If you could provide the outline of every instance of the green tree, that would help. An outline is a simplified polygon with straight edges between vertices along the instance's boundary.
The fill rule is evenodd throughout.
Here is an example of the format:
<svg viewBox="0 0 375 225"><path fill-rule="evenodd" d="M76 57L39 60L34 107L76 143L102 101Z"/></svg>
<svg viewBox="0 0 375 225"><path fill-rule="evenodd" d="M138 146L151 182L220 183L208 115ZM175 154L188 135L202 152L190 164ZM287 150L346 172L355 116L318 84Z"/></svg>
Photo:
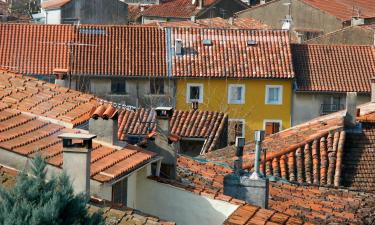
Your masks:
<svg viewBox="0 0 375 225"><path fill-rule="evenodd" d="M86 206L89 200L88 196L83 194L74 195L72 186L68 176L64 173L57 177L53 177L48 181L46 181L46 164L41 156L37 156L32 162L31 176L23 172L17 177L17 182L14 188L7 190L0 187L0 225L22 225L26 224L35 225L78 225L83 224L92 225L103 224L103 220L100 214L89 215Z"/></svg>

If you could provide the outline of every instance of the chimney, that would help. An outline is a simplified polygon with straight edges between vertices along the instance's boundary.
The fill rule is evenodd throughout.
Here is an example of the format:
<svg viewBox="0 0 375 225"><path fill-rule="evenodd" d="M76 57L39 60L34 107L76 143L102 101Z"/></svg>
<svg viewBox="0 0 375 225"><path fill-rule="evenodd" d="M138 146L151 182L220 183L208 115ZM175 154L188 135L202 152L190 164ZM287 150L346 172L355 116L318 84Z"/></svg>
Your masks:
<svg viewBox="0 0 375 225"><path fill-rule="evenodd" d="M357 106L357 93L355 92L348 92L346 98L346 109L345 122L345 126L346 126L350 128L354 128L356 125Z"/></svg>
<svg viewBox="0 0 375 225"><path fill-rule="evenodd" d="M267 178L263 178L259 173L261 145L262 141L264 137L264 131L256 131L255 134L256 147L255 152L256 153L254 167L254 171L252 175L244 172L240 173L236 173L230 174L224 177L224 194L228 195L254 205L264 208L268 208L269 186L269 182ZM237 151L240 153L237 155L240 155L241 151ZM234 164L238 166L238 162Z"/></svg>
<svg viewBox="0 0 375 225"><path fill-rule="evenodd" d="M198 0L198 9L202 9L203 7L203 0Z"/></svg>
<svg viewBox="0 0 375 225"><path fill-rule="evenodd" d="M266 0L260 0L260 5L262 5L266 3Z"/></svg>
<svg viewBox="0 0 375 225"><path fill-rule="evenodd" d="M57 68L53 70L54 76L55 74L55 84L63 87L68 87L67 76L68 70L66 69L61 69Z"/></svg>
<svg viewBox="0 0 375 225"><path fill-rule="evenodd" d="M234 18L232 17L231 16L228 20L229 25L233 26L234 24Z"/></svg>
<svg viewBox="0 0 375 225"><path fill-rule="evenodd" d="M372 78L371 81L371 102L374 103L375 103L375 78Z"/></svg>
<svg viewBox="0 0 375 225"><path fill-rule="evenodd" d="M196 23L196 16L191 16L191 18L190 18L192 22Z"/></svg>
<svg viewBox="0 0 375 225"><path fill-rule="evenodd" d="M65 133L57 136L63 140L63 169L71 179L73 188L75 194L84 193L90 195L90 166L92 146L92 141L97 135L85 134Z"/></svg>
<svg viewBox="0 0 375 225"><path fill-rule="evenodd" d="M93 112L89 121L89 133L97 135L97 140L108 143L114 145L124 146L126 143L120 143L118 139L118 110L111 104L103 104L96 108L94 112Z"/></svg>
<svg viewBox="0 0 375 225"><path fill-rule="evenodd" d="M243 161L243 153L245 142L245 138L240 137L236 137L235 148L236 146L236 156L237 158L234 163L234 169L236 174L240 175L242 173Z"/></svg>
<svg viewBox="0 0 375 225"><path fill-rule="evenodd" d="M163 157L161 168L161 174L168 178L172 179L176 179L176 174L177 154L179 150L180 146L179 142L179 138L174 135L170 133L170 121L173 115L173 111L174 111L172 107L159 107L155 109L156 115L156 126L157 130L155 136L155 140L151 142L147 145L147 149L156 153Z"/></svg>

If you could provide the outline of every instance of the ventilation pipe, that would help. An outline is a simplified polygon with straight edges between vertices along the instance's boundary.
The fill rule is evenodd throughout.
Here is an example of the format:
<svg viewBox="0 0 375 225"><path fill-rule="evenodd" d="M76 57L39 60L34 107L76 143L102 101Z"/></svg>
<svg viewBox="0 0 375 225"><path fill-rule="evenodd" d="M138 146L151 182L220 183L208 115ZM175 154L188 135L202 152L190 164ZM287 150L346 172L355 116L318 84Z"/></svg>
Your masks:
<svg viewBox="0 0 375 225"><path fill-rule="evenodd" d="M261 146L262 142L264 139L264 131L260 130L256 130L254 135L255 147L254 171L251 176L250 179L254 180L258 180L261 178L260 171L260 164Z"/></svg>

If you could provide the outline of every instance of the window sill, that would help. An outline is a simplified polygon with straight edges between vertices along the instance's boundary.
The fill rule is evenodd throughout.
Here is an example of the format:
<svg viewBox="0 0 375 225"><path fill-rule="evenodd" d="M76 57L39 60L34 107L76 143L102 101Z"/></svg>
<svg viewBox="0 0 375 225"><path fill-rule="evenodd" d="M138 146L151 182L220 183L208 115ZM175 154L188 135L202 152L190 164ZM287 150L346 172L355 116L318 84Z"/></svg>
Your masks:
<svg viewBox="0 0 375 225"><path fill-rule="evenodd" d="M269 103L267 102L264 104L269 105L282 105L284 103Z"/></svg>

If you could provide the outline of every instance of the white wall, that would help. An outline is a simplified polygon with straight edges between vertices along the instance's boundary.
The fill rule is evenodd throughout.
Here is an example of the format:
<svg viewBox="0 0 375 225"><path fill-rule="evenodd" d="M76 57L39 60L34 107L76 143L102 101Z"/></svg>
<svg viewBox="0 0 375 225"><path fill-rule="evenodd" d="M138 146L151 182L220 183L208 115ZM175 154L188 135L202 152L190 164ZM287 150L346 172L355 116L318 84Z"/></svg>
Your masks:
<svg viewBox="0 0 375 225"><path fill-rule="evenodd" d="M292 126L297 125L315 118L320 116L321 103L322 105L325 97L326 99L331 94L304 93L298 92L294 92L293 97L293 105ZM370 95L357 95L357 105L359 105L370 101ZM346 98L346 94L340 94L341 100L341 104L345 105Z"/></svg>
<svg viewBox="0 0 375 225"><path fill-rule="evenodd" d="M229 217L239 206L227 202L213 199L203 196L169 185L160 183L146 178L145 171L143 170L138 173L137 182L136 209L140 210L143 212L168 220L174 221L180 225L218 225L223 223L227 217Z"/></svg>
<svg viewBox="0 0 375 225"><path fill-rule="evenodd" d="M134 173L127 178L128 179L127 194L127 207L134 208L136 207L136 203L137 181L137 176L138 172L136 173Z"/></svg>
<svg viewBox="0 0 375 225"><path fill-rule="evenodd" d="M57 10L47 10L45 11L46 15L46 21L45 19L46 24L61 24L61 10L59 9L55 9Z"/></svg>

